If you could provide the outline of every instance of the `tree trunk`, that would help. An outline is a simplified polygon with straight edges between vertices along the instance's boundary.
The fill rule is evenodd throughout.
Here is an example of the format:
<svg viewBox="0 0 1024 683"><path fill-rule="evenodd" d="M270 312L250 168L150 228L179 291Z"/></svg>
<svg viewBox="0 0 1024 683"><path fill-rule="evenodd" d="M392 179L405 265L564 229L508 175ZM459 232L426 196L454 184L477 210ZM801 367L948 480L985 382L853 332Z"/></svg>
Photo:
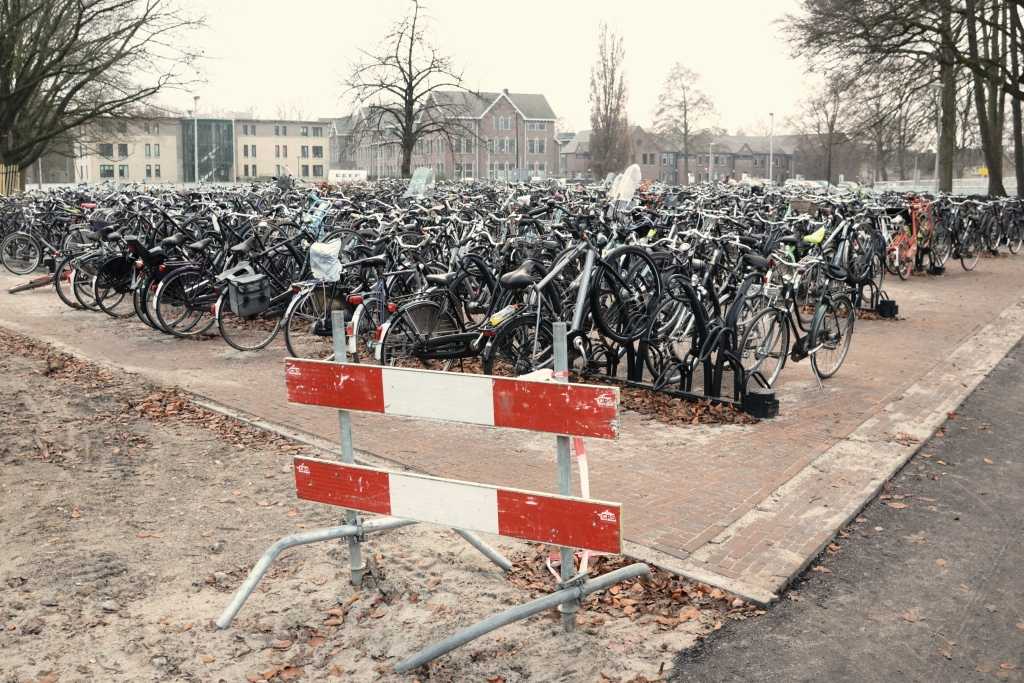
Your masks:
<svg viewBox="0 0 1024 683"><path fill-rule="evenodd" d="M942 192L952 192L954 160L956 144L956 71L953 54L953 47L949 42L952 33L951 22L951 12L949 3L943 3L942 16L942 46L939 55L941 92L941 128L938 147L939 165L938 189Z"/></svg>
<svg viewBox="0 0 1024 683"><path fill-rule="evenodd" d="M1018 197L1024 192L1024 126L1022 126L1022 114L1020 97L1011 96L1012 119L1014 150L1014 163ZM1019 83L1021 74L1019 54L1021 34L1020 16L1014 6L1010 9L1011 17L1011 45L1010 49L1011 61L1011 75L1013 82Z"/></svg>

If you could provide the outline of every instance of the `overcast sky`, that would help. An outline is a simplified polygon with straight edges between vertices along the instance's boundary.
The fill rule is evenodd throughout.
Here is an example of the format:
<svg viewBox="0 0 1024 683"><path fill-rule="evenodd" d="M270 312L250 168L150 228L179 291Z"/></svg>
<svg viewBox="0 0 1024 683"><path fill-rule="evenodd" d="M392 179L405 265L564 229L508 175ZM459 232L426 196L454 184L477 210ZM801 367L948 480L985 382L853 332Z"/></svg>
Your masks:
<svg viewBox="0 0 1024 683"><path fill-rule="evenodd" d="M777 131L785 130L785 119L796 110L809 82L802 62L792 59L775 20L796 8L797 0L649 0L645 2L593 0L427 0L432 40L463 69L469 88L543 93L571 130L589 128L589 69L594 60L599 22L606 21L624 37L630 117L635 124L649 125L665 75L676 60L700 74L703 88L717 106L720 124L732 132L742 127L748 133L760 132L774 110ZM201 66L205 84L196 87L201 111L253 109L260 116L274 117L282 105L311 118L350 112L350 106L340 99L340 81L360 46L372 48L392 23L409 9L408 0L337 1L309 0L180 0L188 9L207 15L208 27L196 35L196 45L208 55ZM191 94L175 93L164 98L168 105L191 110Z"/></svg>

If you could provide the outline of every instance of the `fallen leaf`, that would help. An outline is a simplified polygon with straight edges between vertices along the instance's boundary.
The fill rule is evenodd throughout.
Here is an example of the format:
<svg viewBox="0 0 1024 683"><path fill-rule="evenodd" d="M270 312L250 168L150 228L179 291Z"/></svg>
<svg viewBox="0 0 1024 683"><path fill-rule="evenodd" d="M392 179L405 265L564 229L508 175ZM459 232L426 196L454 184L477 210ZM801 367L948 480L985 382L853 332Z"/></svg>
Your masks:
<svg viewBox="0 0 1024 683"><path fill-rule="evenodd" d="M832 570L826 567L819 565L817 565L812 568L813 573L814 572L828 574L833 574Z"/></svg>
<svg viewBox="0 0 1024 683"><path fill-rule="evenodd" d="M910 609L903 613L899 615L901 619L909 623L915 623L921 619L916 608L914 609Z"/></svg>
<svg viewBox="0 0 1024 683"><path fill-rule="evenodd" d="M689 606L679 611L678 617L679 621L684 622L692 620L699 620L701 615L700 610L694 606Z"/></svg>
<svg viewBox="0 0 1024 683"><path fill-rule="evenodd" d="M889 508L900 510L910 507L906 504L901 502L895 501L891 501L886 504Z"/></svg>
<svg viewBox="0 0 1024 683"><path fill-rule="evenodd" d="M1021 631L1024 631L1024 622L1021 622L1016 624L1016 628Z"/></svg>
<svg viewBox="0 0 1024 683"><path fill-rule="evenodd" d="M994 461L988 458L985 458L983 459L984 463L991 465L994 464Z"/></svg>
<svg viewBox="0 0 1024 683"><path fill-rule="evenodd" d="M307 643L310 648L315 648L319 647L324 644L325 638L317 636L309 639Z"/></svg>
<svg viewBox="0 0 1024 683"><path fill-rule="evenodd" d="M279 639L271 641L271 647L275 649L279 649L284 650L290 648L292 644L292 640Z"/></svg>
<svg viewBox="0 0 1024 683"><path fill-rule="evenodd" d="M78 519L81 517L81 513L78 507L76 505L76 508L75 506L69 516L73 519Z"/></svg>
<svg viewBox="0 0 1024 683"><path fill-rule="evenodd" d="M302 677L304 673L303 667L292 666L283 668L278 674L278 677L285 681L298 679Z"/></svg>
<svg viewBox="0 0 1024 683"><path fill-rule="evenodd" d="M937 559L935 562L937 566L941 567L945 567L946 565L946 560L942 559Z"/></svg>
<svg viewBox="0 0 1024 683"><path fill-rule="evenodd" d="M213 656L209 655L203 655L200 659L203 663L208 664L212 663L216 660Z"/></svg>
<svg viewBox="0 0 1024 683"><path fill-rule="evenodd" d="M1000 664L1000 669L1007 670L1012 670L1016 668L1015 664L1011 662L1004 662Z"/></svg>

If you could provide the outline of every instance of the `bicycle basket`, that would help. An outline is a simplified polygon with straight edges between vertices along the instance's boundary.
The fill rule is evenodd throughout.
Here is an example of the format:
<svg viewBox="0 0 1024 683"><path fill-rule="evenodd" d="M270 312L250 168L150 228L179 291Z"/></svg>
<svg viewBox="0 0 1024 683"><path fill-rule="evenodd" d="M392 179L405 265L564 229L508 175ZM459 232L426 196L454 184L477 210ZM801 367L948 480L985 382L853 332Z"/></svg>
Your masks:
<svg viewBox="0 0 1024 683"><path fill-rule="evenodd" d="M340 280L343 269L339 259L339 252L341 245L341 240L332 240L328 242L317 242L312 244L309 249L309 259L311 272L315 278L331 282L336 282Z"/></svg>
<svg viewBox="0 0 1024 683"><path fill-rule="evenodd" d="M228 280L229 288L229 300L232 312L241 317L246 317L256 315L266 310L269 306L271 298L271 282L265 274L240 275Z"/></svg>

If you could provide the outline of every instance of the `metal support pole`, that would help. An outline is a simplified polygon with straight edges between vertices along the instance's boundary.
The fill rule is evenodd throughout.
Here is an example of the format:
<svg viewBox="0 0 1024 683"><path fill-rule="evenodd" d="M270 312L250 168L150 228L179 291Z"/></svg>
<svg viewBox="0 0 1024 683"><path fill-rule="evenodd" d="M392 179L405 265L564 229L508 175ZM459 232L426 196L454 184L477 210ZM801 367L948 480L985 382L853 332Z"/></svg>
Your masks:
<svg viewBox="0 0 1024 683"><path fill-rule="evenodd" d="M452 528L452 530L480 552L491 561L505 572L511 571L513 566L512 562L473 533L464 529Z"/></svg>
<svg viewBox="0 0 1024 683"><path fill-rule="evenodd" d="M220 630L228 627L271 565L281 552L292 547L340 538L357 536L368 533L384 531L414 524L416 521L388 517L370 520L361 525L345 525L289 535L281 539L266 550L234 595L231 602L215 622Z"/></svg>
<svg viewBox="0 0 1024 683"><path fill-rule="evenodd" d="M499 628L556 606L566 602L576 604L583 598L590 594L607 588L623 580L650 575L650 568L644 563L635 563L587 581L579 586L568 587L524 604L512 608L468 627L448 638L424 649L412 656L398 663L395 668L397 673L404 673L417 668L475 639Z"/></svg>
<svg viewBox="0 0 1024 683"><path fill-rule="evenodd" d="M773 185L773 173L774 167L773 163L774 157L774 115L773 111L770 115L769 149L769 167L768 184L769 186Z"/></svg>
<svg viewBox="0 0 1024 683"><path fill-rule="evenodd" d="M568 370L567 335L565 323L560 321L553 324L554 358L554 381L565 383L569 383ZM558 489L561 495L571 495L571 461L570 440L569 436L557 436ZM562 582L567 582L575 576L574 550L563 547L560 551L560 575ZM562 614L563 629L567 632L575 631L577 606L576 600L571 600L560 605L559 610Z"/></svg>
<svg viewBox="0 0 1024 683"><path fill-rule="evenodd" d="M346 326L344 311L334 310L332 314L332 336L335 362L342 363L347 362ZM351 416L349 412L344 410L339 410L338 414L341 449L341 462L348 464L355 464L351 427ZM351 584L356 587L360 587L366 568L362 558L360 541L357 537L349 536L347 540L351 572ZM346 510L345 515L346 524L359 525L359 514L353 510Z"/></svg>

